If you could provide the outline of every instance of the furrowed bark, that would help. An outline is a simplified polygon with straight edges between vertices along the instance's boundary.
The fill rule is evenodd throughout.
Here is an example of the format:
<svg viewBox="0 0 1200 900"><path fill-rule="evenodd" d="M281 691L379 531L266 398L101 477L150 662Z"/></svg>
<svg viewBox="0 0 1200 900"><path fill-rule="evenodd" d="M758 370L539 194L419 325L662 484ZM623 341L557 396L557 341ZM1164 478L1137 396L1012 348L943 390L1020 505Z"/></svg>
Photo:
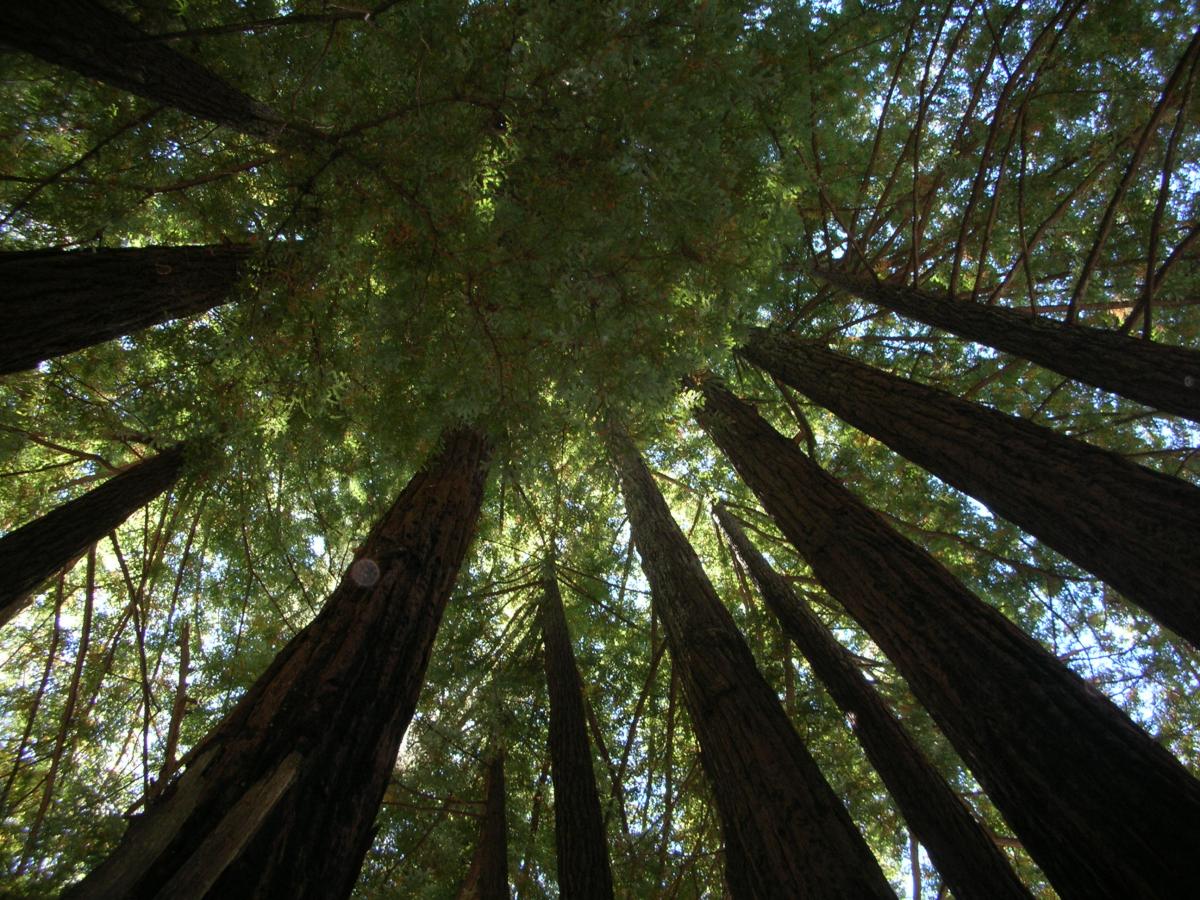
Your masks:
<svg viewBox="0 0 1200 900"><path fill-rule="evenodd" d="M485 791L484 812L471 865L458 895L458 900L509 900L506 810L506 795L504 773L504 754L502 750L493 750L485 770Z"/></svg>
<svg viewBox="0 0 1200 900"><path fill-rule="evenodd" d="M544 648L544 660L550 706L549 741L554 789L557 866L560 893L563 898L611 898L613 894L608 844L594 773L591 751L587 735L581 681L575 661L559 588L552 564L548 564L543 580L544 587L540 611Z"/></svg>
<svg viewBox="0 0 1200 900"><path fill-rule="evenodd" d="M185 445L180 444L133 465L86 494L61 506L0 538L0 628L27 606L34 591L49 577L73 564L91 547L123 522L133 513L167 490L179 477L184 463Z"/></svg>
<svg viewBox="0 0 1200 900"><path fill-rule="evenodd" d="M621 481L633 539L652 590L652 602L663 622L671 654L700 747L702 763L713 791L726 845L726 875L732 893L736 898L823 897L894 897L873 856L791 724L775 694L755 666L752 655L702 569L700 562L670 513L634 443L619 425L610 421L608 428L608 447Z"/></svg>
<svg viewBox="0 0 1200 900"><path fill-rule="evenodd" d="M44 361L173 319L203 312L232 300L232 290L240 278L254 249L248 244L200 246L124 248L66 251L0 252L0 281L4 286L0 306L0 375L30 369Z"/></svg>
<svg viewBox="0 0 1200 900"><path fill-rule="evenodd" d="M867 366L831 351L784 335L756 329L740 354L896 451L984 504L1109 584L1194 645L1200 642L1200 489L1184 481L1137 465L1118 455L1023 420Z"/></svg>
<svg viewBox="0 0 1200 900"><path fill-rule="evenodd" d="M791 587L769 564L726 508L716 506L717 517L752 576L764 600L787 634L808 660L814 672L842 711L853 716L855 734L906 820L957 898L987 900L1002 897L1027 900L1030 896L998 848L958 796L934 768L879 695L866 681L854 660Z"/></svg>
<svg viewBox="0 0 1200 900"><path fill-rule="evenodd" d="M222 722L186 757L184 773L146 806L111 856L67 896L88 898L178 896L241 898L349 896L373 835L373 823L419 694L438 625L475 530L487 471L489 440L470 428L448 431L441 451L411 480L365 541L355 560L316 618L293 638Z"/></svg>
<svg viewBox="0 0 1200 900"><path fill-rule="evenodd" d="M280 144L286 138L316 135L316 131L287 122L265 105L237 89L213 72L161 42L147 41L148 35L130 21L93 0L55 0L49 4L31 0L8 0L0 6L0 42L107 84L266 141Z"/></svg>
<svg viewBox="0 0 1200 900"><path fill-rule="evenodd" d="M818 270L815 275L870 302L961 337L1023 358L1065 376L1123 396L1162 411L1200 422L1200 352L1182 347L1170 346L1091 327L1063 324L1000 307L988 306L901 285L874 281L869 277L828 270Z"/></svg>
<svg viewBox="0 0 1200 900"><path fill-rule="evenodd" d="M1167 752L1106 699L995 610L972 594L930 555L900 535L763 420L756 411L710 378L700 384L706 401L696 415L827 589L865 629L898 669L1058 891L1065 898L1172 896L1191 876L1200 829L1200 784Z"/></svg>

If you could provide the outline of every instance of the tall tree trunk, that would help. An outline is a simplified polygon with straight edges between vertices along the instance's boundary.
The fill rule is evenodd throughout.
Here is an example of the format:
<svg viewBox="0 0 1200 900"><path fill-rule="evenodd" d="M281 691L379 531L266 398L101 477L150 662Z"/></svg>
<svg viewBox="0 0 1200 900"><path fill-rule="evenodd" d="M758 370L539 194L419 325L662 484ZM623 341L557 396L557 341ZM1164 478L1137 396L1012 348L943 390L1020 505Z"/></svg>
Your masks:
<svg viewBox="0 0 1200 900"><path fill-rule="evenodd" d="M870 277L819 269L816 275L866 300L906 316L1033 362L1065 376L1148 405L1156 409L1200 422L1200 351L1170 346L1091 327L1068 325L1002 308L944 296L898 284L877 282Z"/></svg>
<svg viewBox="0 0 1200 900"><path fill-rule="evenodd" d="M509 900L506 801L504 770L504 751L495 748L490 754L485 773L485 799L484 812L471 865L458 895L458 900Z"/></svg>
<svg viewBox="0 0 1200 900"><path fill-rule="evenodd" d="M879 695L866 681L853 659L805 603L763 557L728 510L719 505L715 508L719 521L750 572L764 600L791 639L810 662L814 672L842 711L854 717L854 732L915 835L925 845L935 865L957 897L985 900L1002 897L1027 900L1030 896L998 848L958 796L940 776Z"/></svg>
<svg viewBox="0 0 1200 900"><path fill-rule="evenodd" d="M94 544L177 481L182 470L186 445L180 444L131 466L84 495L9 533L0 538L0 626L4 625L27 605L33 592L49 577L73 564Z"/></svg>
<svg viewBox="0 0 1200 900"><path fill-rule="evenodd" d="M166 321L202 312L232 300L231 290L238 281L253 250L247 243L226 245L100 249L96 250L10 252L0 253L0 282L4 285L0 300L0 375L33 368L41 362Z"/></svg>
<svg viewBox="0 0 1200 900"><path fill-rule="evenodd" d="M609 421L608 445L620 478L634 541L652 591L652 601L663 624L716 804L726 845L727 879L735 898L825 897L894 897L872 854L786 716L777 696L761 675L732 618L718 598L697 557L673 518L632 440L617 423Z"/></svg>
<svg viewBox="0 0 1200 900"><path fill-rule="evenodd" d="M344 897L350 893L373 836L372 826L406 729L414 711L438 625L476 527L487 469L489 441L473 429L449 430L442 450L412 479L367 538L347 572L316 618L292 639L228 715L187 755L183 774L146 808L110 857L69 894L78 897Z"/></svg>
<svg viewBox="0 0 1200 900"><path fill-rule="evenodd" d="M550 707L549 737L554 795L558 883L562 898L611 898L613 893L608 846L587 734L581 682L574 656L553 564L547 562L540 613L544 645L544 659Z"/></svg>
<svg viewBox="0 0 1200 900"><path fill-rule="evenodd" d="M833 352L782 334L757 329L741 352L742 356L957 488L965 492L1108 583L1198 647L1200 643L1200 487L1135 464L1117 455L1045 428L864 365Z"/></svg>
<svg viewBox="0 0 1200 900"><path fill-rule="evenodd" d="M901 673L1063 897L1169 897L1192 878L1200 832L1200 785L1175 759L1111 703L990 606L974 596L927 553L897 533L749 407L711 379L702 382L705 402L697 417L828 590L865 629Z"/></svg>
<svg viewBox="0 0 1200 900"><path fill-rule="evenodd" d="M264 140L278 142L297 133L315 136L316 132L284 121L276 112L237 89L205 67L150 37L133 23L94 0L57 0L47 3L30 0L6 0L0 7L0 41L44 60L149 99Z"/></svg>

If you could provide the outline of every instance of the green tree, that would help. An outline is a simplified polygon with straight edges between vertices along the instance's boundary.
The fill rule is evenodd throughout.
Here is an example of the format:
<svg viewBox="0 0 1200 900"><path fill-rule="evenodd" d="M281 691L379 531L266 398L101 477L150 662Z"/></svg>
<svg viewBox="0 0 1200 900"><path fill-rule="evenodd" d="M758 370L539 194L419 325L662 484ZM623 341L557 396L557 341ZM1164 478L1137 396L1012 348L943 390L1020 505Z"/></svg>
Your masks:
<svg viewBox="0 0 1200 900"><path fill-rule="evenodd" d="M872 368L1014 416L1184 482L1200 475L1197 427L1161 392L1132 399L1064 365L1077 338L1194 352L1199 347L1196 161L1200 152L1196 13L1180 0L745 3L470 0L361 4L303 0L75 0L5 5L0 22L0 260L134 261L204 247L227 262L171 287L178 265L105 287L100 277L67 278L55 294L87 336L45 348L69 331L32 275L13 276L0 308L0 346L32 351L0 379L0 531L7 539L102 490L165 447L192 446L182 476L53 558L41 553L29 603L0 629L0 850L7 888L18 895L53 896L91 871L186 777L195 752L333 595L368 532L453 426L470 421L494 436L492 479L377 814L355 890L367 897L452 897L468 874L485 804L479 777L495 739L505 748L508 878L517 897L555 896L557 870L547 688L541 639L542 560L555 559L616 895L713 896L724 891L727 850L681 667L672 662L600 430L609 412L626 423L666 504L767 686L894 890L936 897L944 886L834 702L760 600L708 511L721 498L748 524L765 556L829 629L1035 896L1071 890L1057 869L1041 870L889 658L758 510L756 499L693 419L683 377L709 370L974 596L1107 698L1191 773L1200 768L1200 659L1119 592L1131 589L1003 518L736 355L756 326L792 333ZM830 271L956 304L957 321L987 312L1037 321L1055 359L832 287ZM124 292L156 313L132 318L116 307ZM1138 791L1147 776L1125 770L1115 790ZM1133 859L1126 847L1107 846L1103 859ZM1135 551L1121 567L1152 569Z"/></svg>
<svg viewBox="0 0 1200 900"><path fill-rule="evenodd" d="M702 382L704 402L696 415L830 594L857 620L898 669L1059 890L1069 896L1097 895L1118 886L1121 893L1150 896L1166 892L1187 866L1200 804L1200 783L1130 720L998 613L970 593L938 562L892 529L754 411L712 378ZM1125 851L1100 858L1100 848L1119 846Z"/></svg>
<svg viewBox="0 0 1200 900"><path fill-rule="evenodd" d="M865 752L893 796L912 831L928 847L940 873L959 897L1029 896L989 836L927 760L859 670L851 656L779 574L773 570L726 507L717 506L716 515L731 544L751 574L761 596L838 705L846 713Z"/></svg>
<svg viewBox="0 0 1200 900"><path fill-rule="evenodd" d="M558 882L561 895L569 897L612 898L613 892L608 847L595 780L583 706L582 689L553 562L548 559L543 577L544 589L539 610L550 713L549 744L553 782Z"/></svg>

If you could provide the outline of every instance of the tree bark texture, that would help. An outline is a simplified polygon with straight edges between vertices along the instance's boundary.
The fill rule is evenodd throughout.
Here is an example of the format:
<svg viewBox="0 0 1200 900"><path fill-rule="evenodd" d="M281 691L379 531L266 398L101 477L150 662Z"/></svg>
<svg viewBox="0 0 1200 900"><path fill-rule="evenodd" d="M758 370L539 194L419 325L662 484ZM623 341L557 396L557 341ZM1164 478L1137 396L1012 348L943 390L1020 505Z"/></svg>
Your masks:
<svg viewBox="0 0 1200 900"><path fill-rule="evenodd" d="M934 768L879 695L866 680L852 658L806 604L764 558L729 511L719 504L715 511L739 557L744 561L766 604L779 621L785 633L802 652L840 709L853 717L855 734L912 830L957 898L1029 900L1030 894L1017 877L1005 857L959 797Z"/></svg>
<svg viewBox="0 0 1200 900"><path fill-rule="evenodd" d="M652 592L652 602L663 622L669 647L701 751L701 761L713 791L725 841L727 881L735 898L895 897L869 849L801 741L773 691L757 669L751 653L667 507L634 443L618 424L609 421L608 444L620 479L633 537Z"/></svg>
<svg viewBox="0 0 1200 900"><path fill-rule="evenodd" d="M1111 703L995 610L974 596L926 552L897 533L744 403L712 379L702 382L705 402L697 417L827 589L861 625L896 666L1061 895L1066 898L1170 896L1191 879L1200 837L1200 785L1173 757Z"/></svg>
<svg viewBox="0 0 1200 900"><path fill-rule="evenodd" d="M491 754L485 770L485 792L484 812L477 841L470 868L458 895L458 900L509 900L506 797L503 750L495 749Z"/></svg>
<svg viewBox="0 0 1200 900"><path fill-rule="evenodd" d="M33 368L41 362L169 320L199 313L232 300L231 291L239 280L253 251L247 243L205 246L156 247L63 251L0 252L0 284L4 285L0 301L0 375Z"/></svg>
<svg viewBox="0 0 1200 900"><path fill-rule="evenodd" d="M173 485L179 477L184 463L185 446L180 444L131 466L82 496L66 503L0 538L0 626L4 625L27 606L33 593L45 580L73 564L91 547L138 510Z"/></svg>
<svg viewBox="0 0 1200 900"><path fill-rule="evenodd" d="M184 773L132 823L115 852L68 896L81 897L335 898L349 896L373 836L373 823L415 707L442 614L475 531L487 471L489 440L470 428L447 431L442 450L414 476L362 545L355 560L316 618L289 642L232 710L186 757Z"/></svg>
<svg viewBox="0 0 1200 900"><path fill-rule="evenodd" d="M1026 421L864 365L826 349L782 334L756 330L740 354L953 486L965 492L1109 584L1196 646L1200 643L1200 487L1127 461L1118 455Z"/></svg>
<svg viewBox="0 0 1200 900"><path fill-rule="evenodd" d="M1154 408L1200 422L1200 351L1165 345L1101 329L1061 323L1007 309L945 296L897 284L877 282L870 277L820 269L815 274L867 301L967 339L1028 360L1067 377L1121 395Z"/></svg>
<svg viewBox="0 0 1200 900"><path fill-rule="evenodd" d="M554 790L557 866L560 895L566 900L577 898L611 900L613 890L607 839L587 733L581 680L577 669L558 584L552 566L547 566L540 612L544 649L544 659L550 707L549 742Z"/></svg>
<svg viewBox="0 0 1200 900"><path fill-rule="evenodd" d="M0 7L0 41L44 60L146 98L266 141L279 142L286 132L296 130L272 110L236 88L205 67L170 48L165 42L156 42L133 23L94 0L55 0L49 3L32 0L6 0Z"/></svg>

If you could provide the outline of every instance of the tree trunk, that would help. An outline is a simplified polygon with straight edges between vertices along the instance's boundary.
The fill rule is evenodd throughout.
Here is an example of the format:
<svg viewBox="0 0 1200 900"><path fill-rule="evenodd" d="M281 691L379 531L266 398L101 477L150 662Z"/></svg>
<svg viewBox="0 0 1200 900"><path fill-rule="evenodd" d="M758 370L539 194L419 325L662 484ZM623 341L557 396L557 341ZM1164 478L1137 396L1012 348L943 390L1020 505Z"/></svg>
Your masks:
<svg viewBox="0 0 1200 900"><path fill-rule="evenodd" d="M458 900L509 900L506 806L506 795L504 773L504 751L495 749L491 754L485 773L485 807L478 838L470 868L458 895Z"/></svg>
<svg viewBox="0 0 1200 900"><path fill-rule="evenodd" d="M0 305L0 375L36 367L41 362L166 321L202 312L232 300L231 290L238 281L253 250L247 243L226 245L100 249L96 250L9 252L0 253L0 282L5 286Z"/></svg>
<svg viewBox="0 0 1200 900"><path fill-rule="evenodd" d="M586 729L581 680L576 665L553 564L548 564L544 579L544 590L540 609L544 646L544 659L550 707L549 738L554 794L558 883L562 898L611 898L613 894L608 846Z"/></svg>
<svg viewBox="0 0 1200 900"><path fill-rule="evenodd" d="M1200 352L1161 344L1101 329L1064 324L1012 310L949 297L901 285L873 281L871 277L820 269L815 274L867 301L967 339L1018 356L1073 379L1121 395L1154 408L1200 422Z"/></svg>
<svg viewBox="0 0 1200 900"><path fill-rule="evenodd" d="M33 592L48 578L73 564L94 544L177 481L183 466L186 445L180 444L129 467L93 490L0 538L0 628L27 606Z"/></svg>
<svg viewBox="0 0 1200 900"><path fill-rule="evenodd" d="M291 640L227 716L187 755L183 774L132 823L115 852L69 895L79 897L344 897L350 894L373 836L373 823L418 697L438 625L476 527L487 469L488 441L476 431L464 428L447 432L441 452L411 480L362 545L351 566L316 618Z"/></svg>
<svg viewBox="0 0 1200 900"><path fill-rule="evenodd" d="M895 897L872 855L841 802L822 775L785 714L777 696L757 670L752 655L671 514L633 442L619 425L609 422L608 445L619 474L634 541L652 592L652 602L663 622L672 657L701 751L701 759L715 798L725 840L727 880L735 898L825 897Z"/></svg>
<svg viewBox="0 0 1200 900"><path fill-rule="evenodd" d="M753 577L764 600L842 711L853 718L853 730L909 825L957 897L964 898L1028 900L1030 896L1002 854L959 797L940 776L879 695L867 682L851 656L755 547L729 511L718 504L716 511L719 521Z"/></svg>
<svg viewBox="0 0 1200 900"><path fill-rule="evenodd" d="M44 60L143 97L266 141L278 143L286 135L316 133L288 123L265 105L248 96L205 67L156 40L121 15L109 10L95 0L57 0L47 3L30 0L6 0L0 7L0 41Z"/></svg>
<svg viewBox="0 0 1200 900"><path fill-rule="evenodd" d="M930 387L876 370L823 348L782 335L756 329L741 355L912 461L975 498L1109 584L1198 647L1200 643L1200 487L1135 464L1118 455Z"/></svg>
<svg viewBox="0 0 1200 900"><path fill-rule="evenodd" d="M975 597L927 553L897 533L744 403L711 379L701 384L706 400L697 417L814 571L815 576L861 625L899 670L1062 896L1069 898L1171 896L1192 878L1200 835L1200 784L1168 753L1107 700L986 603Z"/></svg>

